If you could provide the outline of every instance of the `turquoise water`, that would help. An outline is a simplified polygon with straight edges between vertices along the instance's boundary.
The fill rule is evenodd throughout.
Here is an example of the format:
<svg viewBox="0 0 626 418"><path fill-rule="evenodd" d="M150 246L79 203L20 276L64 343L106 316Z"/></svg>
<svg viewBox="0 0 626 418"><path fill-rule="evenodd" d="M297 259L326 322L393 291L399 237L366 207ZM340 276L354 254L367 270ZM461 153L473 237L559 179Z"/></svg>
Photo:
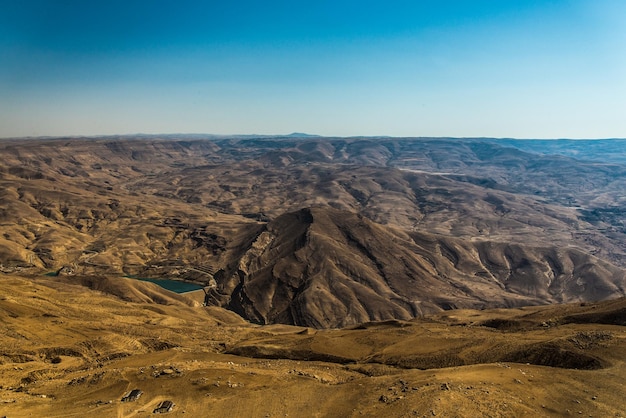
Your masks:
<svg viewBox="0 0 626 418"><path fill-rule="evenodd" d="M167 279L163 279L145 278L126 276L126 277L135 279L154 283L168 290L172 291L176 293L183 293L198 290L204 288L197 284Z"/></svg>

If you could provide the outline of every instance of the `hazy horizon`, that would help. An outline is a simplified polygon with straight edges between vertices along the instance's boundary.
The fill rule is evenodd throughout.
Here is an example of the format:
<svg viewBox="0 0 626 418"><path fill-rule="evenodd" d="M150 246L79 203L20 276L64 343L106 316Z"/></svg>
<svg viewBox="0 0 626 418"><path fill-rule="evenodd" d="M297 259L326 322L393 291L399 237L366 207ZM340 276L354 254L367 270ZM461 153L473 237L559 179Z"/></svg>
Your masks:
<svg viewBox="0 0 626 418"><path fill-rule="evenodd" d="M41 135L33 136L0 136L0 140L23 139L94 139L112 137L157 137L162 136L166 137L170 136L193 137L213 137L217 138L228 137L237 138L250 137L269 138L308 137L312 139L318 138L322 139L327 138L354 139L364 138L407 139L426 139L477 140L481 139L494 140L539 141L625 141L626 137L571 138L563 137L546 138L514 137L460 136L411 136L373 135L351 135L347 136L331 135L322 135L311 133L302 132L284 133L228 133L230 134L191 132L163 132L157 133L129 132L125 133L92 134Z"/></svg>
<svg viewBox="0 0 626 418"><path fill-rule="evenodd" d="M87 136L207 132L218 135L284 135L297 131L325 136L470 137L537 139L596 139L625 137L624 98L626 94L626 3L615 0L536 1L398 1L391 6L371 1L319 1L309 5L283 1L263 2L163 1L99 2L29 0L3 5L0 26L0 137Z"/></svg>

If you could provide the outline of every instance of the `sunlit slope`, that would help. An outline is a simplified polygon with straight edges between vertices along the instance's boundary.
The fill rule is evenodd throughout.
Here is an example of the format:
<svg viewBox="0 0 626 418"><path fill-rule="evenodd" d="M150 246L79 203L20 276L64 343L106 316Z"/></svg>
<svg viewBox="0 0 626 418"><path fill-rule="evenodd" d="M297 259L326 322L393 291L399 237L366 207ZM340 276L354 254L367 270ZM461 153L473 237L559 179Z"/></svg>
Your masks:
<svg viewBox="0 0 626 418"><path fill-rule="evenodd" d="M625 299L593 304L577 304L492 310L455 310L418 320L369 323L339 330L321 330L283 325L253 326L225 310L191 305L154 286L121 279L113 288L106 280L98 291L52 278L28 279L5 275L0 282L0 325L3 335L0 345L0 414L11 417L130 416L150 415L162 399L175 403L171 416L201 416L208 412L216 416L285 416L561 416L567 415L618 416L622 413L626 350L624 327ZM148 291L161 294L163 304L128 301ZM134 388L144 392L136 402L121 402L121 398ZM122 298L109 295L107 291L119 293Z"/></svg>

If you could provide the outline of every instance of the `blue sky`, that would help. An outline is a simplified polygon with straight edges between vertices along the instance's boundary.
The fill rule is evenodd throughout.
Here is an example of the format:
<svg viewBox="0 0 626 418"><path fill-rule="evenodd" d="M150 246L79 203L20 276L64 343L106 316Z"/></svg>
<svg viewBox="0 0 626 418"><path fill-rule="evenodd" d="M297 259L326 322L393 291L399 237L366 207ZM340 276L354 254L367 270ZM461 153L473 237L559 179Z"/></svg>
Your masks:
<svg viewBox="0 0 626 418"><path fill-rule="evenodd" d="M0 136L85 135L143 133L285 134L296 131L326 135L471 136L534 138L591 138L626 137L626 2L620 0L520 1L341 1L151 1L0 0Z"/></svg>

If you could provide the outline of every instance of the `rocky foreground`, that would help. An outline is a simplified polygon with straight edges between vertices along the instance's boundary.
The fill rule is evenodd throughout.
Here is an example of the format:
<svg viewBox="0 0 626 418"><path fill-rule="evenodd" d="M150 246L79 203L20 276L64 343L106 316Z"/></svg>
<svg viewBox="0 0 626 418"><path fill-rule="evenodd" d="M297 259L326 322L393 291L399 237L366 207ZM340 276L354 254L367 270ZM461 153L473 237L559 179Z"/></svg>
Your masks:
<svg viewBox="0 0 626 418"><path fill-rule="evenodd" d="M0 377L0 416L114 416L125 417L149 415L164 401L173 402L172 416L414 416L588 416L621 417L624 410L623 386L626 373L626 299L598 303L492 310L457 310L408 321L372 322L342 329L325 330L283 325L256 326L221 308L199 306L203 295L178 296L149 283L120 278L110 279L97 291L81 285L78 278L25 278L5 275L0 282ZM143 392L137 400L122 402L122 398L136 388Z"/></svg>

